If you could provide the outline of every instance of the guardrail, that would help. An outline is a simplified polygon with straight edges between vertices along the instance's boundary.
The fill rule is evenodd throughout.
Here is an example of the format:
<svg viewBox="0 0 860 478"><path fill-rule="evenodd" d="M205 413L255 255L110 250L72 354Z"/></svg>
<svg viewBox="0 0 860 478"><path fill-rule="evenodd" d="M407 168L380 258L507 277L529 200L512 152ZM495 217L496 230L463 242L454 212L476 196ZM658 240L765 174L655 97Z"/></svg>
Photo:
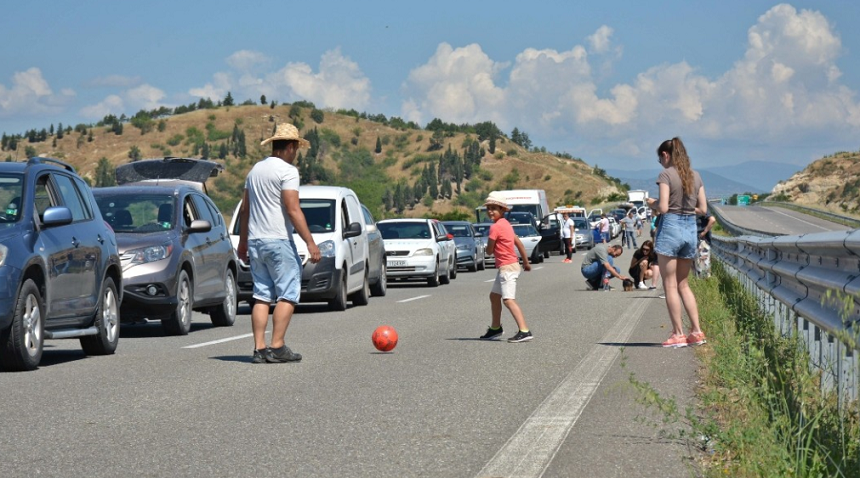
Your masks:
<svg viewBox="0 0 860 478"><path fill-rule="evenodd" d="M858 378L860 374L860 349L856 343L860 329L860 314L857 303L860 291L860 229L793 236L761 237L764 233L739 237L713 236L712 254L727 266L727 270L757 299L762 310L772 316L777 331L785 336L798 336L806 345L813 366L822 371L822 386L829 389L836 388L839 399L858 400ZM828 299L828 291L832 295L851 296L848 308L839 301ZM722 220L721 225L728 230L734 227Z"/></svg>

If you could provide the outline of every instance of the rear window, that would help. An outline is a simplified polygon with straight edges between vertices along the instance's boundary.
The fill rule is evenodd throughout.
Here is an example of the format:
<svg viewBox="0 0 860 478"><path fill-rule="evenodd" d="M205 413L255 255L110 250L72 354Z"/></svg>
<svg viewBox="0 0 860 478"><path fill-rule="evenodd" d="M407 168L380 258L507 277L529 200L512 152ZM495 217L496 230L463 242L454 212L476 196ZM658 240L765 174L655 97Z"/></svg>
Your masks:
<svg viewBox="0 0 860 478"><path fill-rule="evenodd" d="M460 224L444 224L447 231L455 237L473 237L472 231L470 225Z"/></svg>

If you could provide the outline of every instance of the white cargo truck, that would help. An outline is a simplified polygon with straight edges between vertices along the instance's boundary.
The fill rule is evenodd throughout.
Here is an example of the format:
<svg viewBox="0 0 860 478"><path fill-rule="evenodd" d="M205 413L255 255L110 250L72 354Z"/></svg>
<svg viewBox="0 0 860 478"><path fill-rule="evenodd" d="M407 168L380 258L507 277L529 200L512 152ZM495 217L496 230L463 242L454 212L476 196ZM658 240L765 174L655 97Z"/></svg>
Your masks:
<svg viewBox="0 0 860 478"><path fill-rule="evenodd" d="M649 198L649 194L647 190L628 190L628 202L638 209L639 208L647 205L647 199Z"/></svg>
<svg viewBox="0 0 860 478"><path fill-rule="evenodd" d="M545 216L549 215L551 211L549 207L545 190L507 190L497 191L505 197L508 204L513 212L528 212L534 215L537 227ZM477 223L490 222L487 216L485 207L481 206L475 209Z"/></svg>

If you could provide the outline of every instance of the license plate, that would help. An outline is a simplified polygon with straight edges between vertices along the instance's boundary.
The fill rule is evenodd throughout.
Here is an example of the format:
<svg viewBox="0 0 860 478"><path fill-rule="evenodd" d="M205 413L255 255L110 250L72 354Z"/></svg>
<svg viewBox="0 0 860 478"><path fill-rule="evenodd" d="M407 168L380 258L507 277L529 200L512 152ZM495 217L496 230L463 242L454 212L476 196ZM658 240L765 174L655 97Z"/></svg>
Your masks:
<svg viewBox="0 0 860 478"><path fill-rule="evenodd" d="M388 261L388 266L391 267L395 267L406 266L408 262L401 260L397 260L393 261Z"/></svg>

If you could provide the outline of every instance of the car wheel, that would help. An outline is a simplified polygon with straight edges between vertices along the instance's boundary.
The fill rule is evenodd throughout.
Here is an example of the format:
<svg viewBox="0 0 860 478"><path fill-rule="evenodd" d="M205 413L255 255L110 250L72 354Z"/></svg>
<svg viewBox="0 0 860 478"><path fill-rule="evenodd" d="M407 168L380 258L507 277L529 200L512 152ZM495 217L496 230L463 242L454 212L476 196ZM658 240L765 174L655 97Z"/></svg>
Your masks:
<svg viewBox="0 0 860 478"><path fill-rule="evenodd" d="M473 258L473 262L469 265L467 266L467 270L470 272L476 272L478 269L478 255L476 250Z"/></svg>
<svg viewBox="0 0 860 478"><path fill-rule="evenodd" d="M452 280L457 278L458 270L458 265L455 258L453 264L449 264L450 279L452 279Z"/></svg>
<svg viewBox="0 0 860 478"><path fill-rule="evenodd" d="M366 306L369 302L369 298L370 294L368 276L367 278L368 269L369 268L365 267L365 272L362 286L360 290L352 294L350 298L354 306Z"/></svg>
<svg viewBox="0 0 860 478"><path fill-rule="evenodd" d="M372 296L385 296L387 292L387 265L383 264L381 268L380 275L376 283L371 286L370 290Z"/></svg>
<svg viewBox="0 0 860 478"><path fill-rule="evenodd" d="M44 330L42 298L39 289L33 280L28 279L24 283L18 295L11 326L0 333L0 369L8 371L29 371L37 368L42 357L44 338Z"/></svg>
<svg viewBox="0 0 860 478"><path fill-rule="evenodd" d="M538 253L537 249L535 249L530 259L531 263L537 264L543 257L542 255Z"/></svg>
<svg viewBox="0 0 860 478"><path fill-rule="evenodd" d="M437 257L436 265L436 269L433 274L432 276L427 279L428 285L431 287L438 287L440 283L439 270L439 262ZM447 273L446 275L446 280L447 278Z"/></svg>
<svg viewBox="0 0 860 478"><path fill-rule="evenodd" d="M346 266L342 270L343 277L341 281L340 286L336 293L335 297L328 301L329 309L333 311L342 311L346 310L347 306L347 295L346 291L347 287L346 282Z"/></svg>
<svg viewBox="0 0 860 478"><path fill-rule="evenodd" d="M450 263L446 263L447 268L444 274L440 275L439 276L439 282L444 285L445 284L450 284L451 278L451 276ZM438 273L438 265L437 267L437 275Z"/></svg>
<svg viewBox="0 0 860 478"><path fill-rule="evenodd" d="M228 269L226 272L225 286L226 296L222 303L211 310L209 314L211 322L215 326L230 326L234 325L236 317L237 303L236 290L237 292L236 282L232 272Z"/></svg>
<svg viewBox="0 0 860 478"><path fill-rule="evenodd" d="M166 334L171 335L185 335L189 334L192 317L192 312L193 292L192 285L186 271L182 270L180 273L176 292L177 304L174 310L168 318L162 320L162 326Z"/></svg>
<svg viewBox="0 0 860 478"><path fill-rule="evenodd" d="M482 271L485 270L486 266L485 261L485 255L482 255L481 259L479 260L477 265L477 269Z"/></svg>
<svg viewBox="0 0 860 478"><path fill-rule="evenodd" d="M109 355L114 353L117 347L119 339L119 330L120 326L118 297L115 284L112 278L106 277L103 284L99 305L95 319L95 325L99 331L97 335L81 337L80 342L84 353L88 355Z"/></svg>

